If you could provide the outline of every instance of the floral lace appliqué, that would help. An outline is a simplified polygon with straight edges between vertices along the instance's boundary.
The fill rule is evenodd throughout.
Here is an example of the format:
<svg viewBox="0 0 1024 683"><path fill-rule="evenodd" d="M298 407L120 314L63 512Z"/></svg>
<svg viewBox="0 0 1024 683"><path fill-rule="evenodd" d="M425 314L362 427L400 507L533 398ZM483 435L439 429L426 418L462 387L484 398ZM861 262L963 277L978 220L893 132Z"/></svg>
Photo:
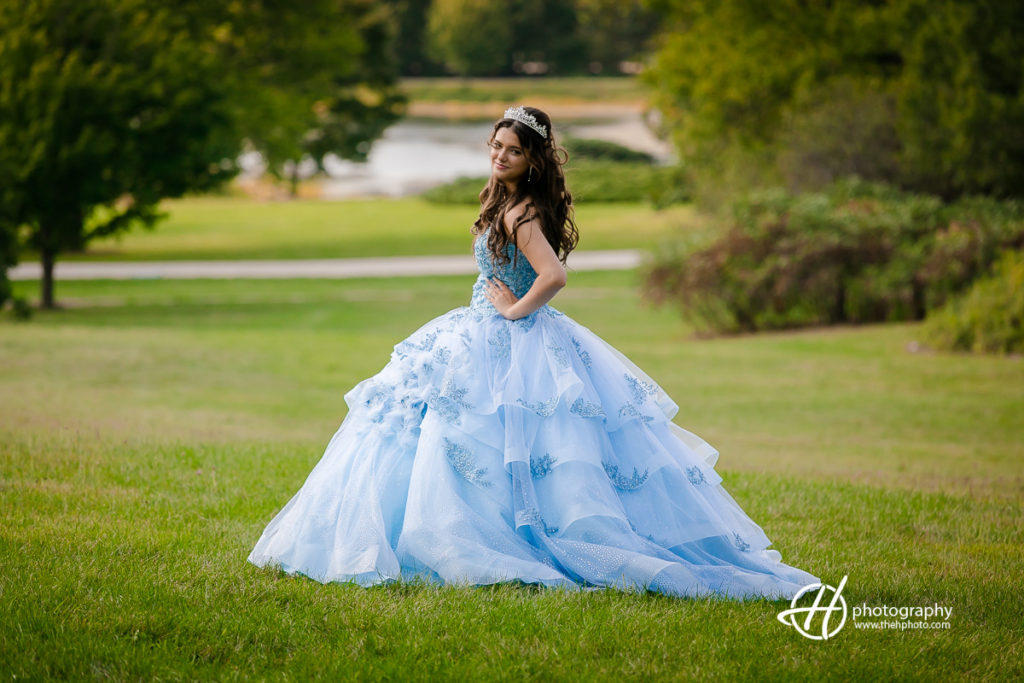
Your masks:
<svg viewBox="0 0 1024 683"><path fill-rule="evenodd" d="M438 337L438 332L434 331L423 336L419 342L408 342L408 345L414 348L424 351L431 351Z"/></svg>
<svg viewBox="0 0 1024 683"><path fill-rule="evenodd" d="M563 368L568 368L570 364L569 358L564 348L554 345L547 345L547 347L553 354L559 366Z"/></svg>
<svg viewBox="0 0 1024 683"><path fill-rule="evenodd" d="M393 394L377 384L370 393L368 397L362 402L364 406L372 409L375 406L379 406L373 413L371 421L379 424L383 422L385 416L392 408L394 401Z"/></svg>
<svg viewBox="0 0 1024 683"><path fill-rule="evenodd" d="M430 392L427 398L427 405L438 413L440 417L451 424L458 425L461 421L461 413L460 408L473 409L474 406L464 399L469 389L457 387L453 379L449 379L440 391L435 389Z"/></svg>
<svg viewBox="0 0 1024 683"><path fill-rule="evenodd" d="M541 417L548 417L553 414L557 405L557 397L542 402L538 401L528 402L521 398L517 399L518 404L534 412Z"/></svg>
<svg viewBox="0 0 1024 683"><path fill-rule="evenodd" d="M484 487L489 487L493 484L484 478L488 468L477 467L475 458L472 452L463 446L445 437L443 438L445 453L447 458L457 472L468 481Z"/></svg>
<svg viewBox="0 0 1024 683"><path fill-rule="evenodd" d="M533 327L536 321L536 311L526 316L510 321L515 325L522 330L527 331Z"/></svg>
<svg viewBox="0 0 1024 683"><path fill-rule="evenodd" d="M592 365L592 361L589 352L583 349L579 341L574 337L572 337L572 341L577 354L584 366L589 369Z"/></svg>
<svg viewBox="0 0 1024 683"><path fill-rule="evenodd" d="M739 534L734 532L734 542L737 547L740 551L745 552L749 550L750 546Z"/></svg>
<svg viewBox="0 0 1024 683"><path fill-rule="evenodd" d="M693 485L698 485L706 483L706 479L702 470L696 466L693 466L686 468L686 473L689 480Z"/></svg>
<svg viewBox="0 0 1024 683"><path fill-rule="evenodd" d="M624 377L630 387L630 390L636 403L643 403L647 396L652 395L657 391L656 385L643 381L628 373L624 373Z"/></svg>
<svg viewBox="0 0 1024 683"><path fill-rule="evenodd" d="M557 533L560 528L548 526L536 507L531 507L517 512L517 516L520 522L542 529L545 535L551 535Z"/></svg>
<svg viewBox="0 0 1024 683"><path fill-rule="evenodd" d="M440 346L435 349L433 356L433 361L441 365L446 365L450 362L452 353L450 349Z"/></svg>
<svg viewBox="0 0 1024 683"><path fill-rule="evenodd" d="M453 331L458 325L462 321L467 317L468 311L464 306L463 308L455 309L448 317L448 331Z"/></svg>
<svg viewBox="0 0 1024 683"><path fill-rule="evenodd" d="M507 359L510 357L511 341L511 336L507 325L502 325L494 336L488 339L489 344L491 345L499 359Z"/></svg>
<svg viewBox="0 0 1024 683"><path fill-rule="evenodd" d="M586 401L582 398L577 398L573 403L570 409L572 413L585 417L602 417L606 415L605 411L599 404Z"/></svg>
<svg viewBox="0 0 1024 683"><path fill-rule="evenodd" d="M620 408L618 415L620 419L627 417L638 417L645 422L649 422L655 419L651 416L642 414L636 406L632 402L628 402Z"/></svg>
<svg viewBox="0 0 1024 683"><path fill-rule="evenodd" d="M552 457L548 452L543 455L538 457L530 456L530 462L531 476L535 479L540 479L547 475L552 469L558 459Z"/></svg>
<svg viewBox="0 0 1024 683"><path fill-rule="evenodd" d="M550 318L564 317L564 313L546 304L542 309Z"/></svg>
<svg viewBox="0 0 1024 683"><path fill-rule="evenodd" d="M618 466L607 462L602 462L605 471L615 487L624 490L635 490L645 483L649 475L649 471L646 468L642 474L639 472L638 468L634 468L632 477L628 477L620 472Z"/></svg>

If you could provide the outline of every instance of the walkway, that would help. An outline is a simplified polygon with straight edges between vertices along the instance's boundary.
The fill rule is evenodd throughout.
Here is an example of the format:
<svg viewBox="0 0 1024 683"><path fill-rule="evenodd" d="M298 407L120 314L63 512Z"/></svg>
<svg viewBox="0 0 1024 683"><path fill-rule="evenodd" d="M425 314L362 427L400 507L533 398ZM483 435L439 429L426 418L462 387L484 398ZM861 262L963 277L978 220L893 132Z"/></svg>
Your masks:
<svg viewBox="0 0 1024 683"><path fill-rule="evenodd" d="M470 274L478 272L472 255L332 259L207 261L58 262L54 268L57 281L78 280L178 279L280 279L303 278L340 279L352 278ZM640 250L577 251L569 254L569 271L606 270L628 270L638 266L643 258ZM41 264L33 262L20 264L8 270L10 280L38 280L41 276Z"/></svg>

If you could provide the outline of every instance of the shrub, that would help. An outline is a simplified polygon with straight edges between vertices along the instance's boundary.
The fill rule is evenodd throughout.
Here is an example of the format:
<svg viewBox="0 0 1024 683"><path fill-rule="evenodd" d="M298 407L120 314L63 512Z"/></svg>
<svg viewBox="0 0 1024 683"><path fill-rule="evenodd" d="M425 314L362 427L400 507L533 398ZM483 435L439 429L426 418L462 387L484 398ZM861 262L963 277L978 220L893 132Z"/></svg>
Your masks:
<svg viewBox="0 0 1024 683"><path fill-rule="evenodd" d="M9 222L0 222L0 310L4 307L5 303L11 296L11 286L7 274L8 268L13 267L17 261L17 241L15 232Z"/></svg>
<svg viewBox="0 0 1024 683"><path fill-rule="evenodd" d="M570 160L575 161L585 160L598 161L609 161L646 164L653 165L655 160L650 154L625 147L616 143L602 140L566 137L564 145L569 153Z"/></svg>
<svg viewBox="0 0 1024 683"><path fill-rule="evenodd" d="M461 177L453 181L430 189L420 195L429 202L439 204L468 204L475 205L479 204L479 194L488 181L487 177Z"/></svg>
<svg viewBox="0 0 1024 683"><path fill-rule="evenodd" d="M687 186L680 170L674 167L653 166L648 164L604 161L572 161L566 168L568 186L576 201L599 202L650 202L659 208L688 199ZM462 178L427 191L422 196L430 202L445 204L479 204L478 194L488 181L486 177Z"/></svg>
<svg viewBox="0 0 1024 683"><path fill-rule="evenodd" d="M568 138L565 143L569 156L569 163L566 168L567 182L574 199L592 202L650 202L657 208L689 200L689 185L683 168L679 166L657 166L650 155L608 141L576 138ZM445 204L477 204L479 193L488 181L485 177L459 179L424 192L422 196L430 202Z"/></svg>
<svg viewBox="0 0 1024 683"><path fill-rule="evenodd" d="M925 327L925 336L928 343L940 349L1003 353L1024 353L1024 252L1009 251L1004 253L990 275L976 281L966 293L949 301L944 307L929 314Z"/></svg>
<svg viewBox="0 0 1024 683"><path fill-rule="evenodd" d="M30 303L24 297L14 297L11 301L12 305L11 307L12 315L15 320L25 321L30 319L33 311Z"/></svg>
<svg viewBox="0 0 1024 683"><path fill-rule="evenodd" d="M665 188L671 185L674 168L654 166L645 163L600 161L570 162L567 168L567 183L575 200L590 202L629 202L654 201L665 193ZM679 195L685 198L685 192Z"/></svg>
<svg viewBox="0 0 1024 683"><path fill-rule="evenodd" d="M730 332L840 323L922 319L927 311L941 306L989 269L1001 250L1024 246L1024 204L971 198L946 206L936 197L901 193L887 186L850 180L834 184L826 192L796 195L777 190L754 193L735 205L731 224L715 242L697 247L664 249L646 271L646 288L654 301L675 301L686 317L699 328Z"/></svg>

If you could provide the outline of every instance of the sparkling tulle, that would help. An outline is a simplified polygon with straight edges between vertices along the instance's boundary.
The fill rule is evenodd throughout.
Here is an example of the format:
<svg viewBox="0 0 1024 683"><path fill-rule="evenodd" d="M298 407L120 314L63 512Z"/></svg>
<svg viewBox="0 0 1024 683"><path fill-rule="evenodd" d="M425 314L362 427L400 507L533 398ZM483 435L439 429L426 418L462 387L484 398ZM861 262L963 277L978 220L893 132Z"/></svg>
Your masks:
<svg viewBox="0 0 1024 683"><path fill-rule="evenodd" d="M819 581L813 575L785 564L764 533L723 488L714 467L719 453L703 440L670 422L679 408L648 375L596 335L550 305L514 322L501 317L481 293L485 278L495 274L522 297L537 276L522 254L512 263L492 265L482 246L487 235L478 238L475 251L481 271L470 304L433 319L395 347L388 365L344 395L350 410L302 487L268 525L248 559L257 566L274 566L321 581L351 581L364 586L419 577L433 583L478 585L514 581L570 588L616 587L625 590L650 590L676 596L702 596L791 598L801 587Z"/></svg>

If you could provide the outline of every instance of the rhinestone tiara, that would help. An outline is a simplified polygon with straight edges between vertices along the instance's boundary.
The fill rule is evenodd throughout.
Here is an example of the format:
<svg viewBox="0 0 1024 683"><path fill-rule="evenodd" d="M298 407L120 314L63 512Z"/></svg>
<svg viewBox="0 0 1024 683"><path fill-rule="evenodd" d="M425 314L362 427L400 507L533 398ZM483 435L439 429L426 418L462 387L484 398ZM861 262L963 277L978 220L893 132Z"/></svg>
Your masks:
<svg viewBox="0 0 1024 683"><path fill-rule="evenodd" d="M509 108L504 112L504 118L517 121L531 128L541 135L544 139L548 138L546 126L539 124L534 116L526 112L522 106Z"/></svg>

